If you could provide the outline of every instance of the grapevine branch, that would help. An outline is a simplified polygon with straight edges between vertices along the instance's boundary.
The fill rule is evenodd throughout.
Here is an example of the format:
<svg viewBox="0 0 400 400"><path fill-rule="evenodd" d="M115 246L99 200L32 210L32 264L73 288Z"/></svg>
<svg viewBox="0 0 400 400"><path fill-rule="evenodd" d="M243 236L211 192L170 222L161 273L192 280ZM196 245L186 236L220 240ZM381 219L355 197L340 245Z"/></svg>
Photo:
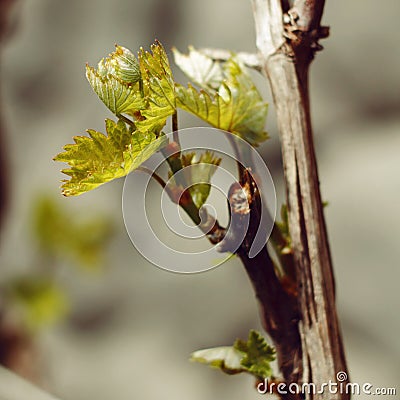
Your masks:
<svg viewBox="0 0 400 400"><path fill-rule="evenodd" d="M296 269L300 315L298 327L301 339L300 359L293 359L292 373L284 377L292 379L300 372L300 382L312 382L320 386L323 382L336 381L337 372L347 370L335 304L333 271L322 206L310 114L308 86L308 70L316 50L320 50L317 40L328 35L328 29L320 26L325 0L295 0L292 9L276 0L253 0L258 50L263 64L263 74L269 79L276 108L281 141L288 203L289 227L292 240L292 248ZM344 400L349 396L345 394L335 394L324 393L315 395L314 399Z"/></svg>
<svg viewBox="0 0 400 400"><path fill-rule="evenodd" d="M242 60L247 66L261 71L270 83L276 109L282 150L287 195L289 226L292 243L292 253L289 261L294 264L296 284L295 302L281 280L278 280L272 263L266 249L253 259L248 259L246 249L242 247L239 253L259 301L265 329L273 339L277 349L279 365L285 381L289 383L313 382L317 385L336 380L336 374L340 371L347 371L340 329L336 310L333 271L321 199L317 166L313 140L309 101L308 78L309 67L316 51L321 50L318 40L328 36L329 28L320 26L325 0L297 0L293 1L265 0L252 0L256 28L258 55L242 53ZM216 60L224 60L230 57L230 52L218 49L203 49L204 53ZM313 399L345 400L349 398L346 394L319 393ZM284 399L297 399L296 395L285 395ZM250 221L258 220L253 209ZM247 235L252 236L252 228Z"/></svg>

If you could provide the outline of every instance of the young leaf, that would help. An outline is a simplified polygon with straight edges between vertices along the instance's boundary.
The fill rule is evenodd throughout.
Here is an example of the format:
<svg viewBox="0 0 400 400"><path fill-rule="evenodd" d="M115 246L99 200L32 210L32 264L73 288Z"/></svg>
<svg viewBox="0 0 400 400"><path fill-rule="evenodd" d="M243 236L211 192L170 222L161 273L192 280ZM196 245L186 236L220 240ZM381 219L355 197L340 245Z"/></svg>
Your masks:
<svg viewBox="0 0 400 400"><path fill-rule="evenodd" d="M186 75L196 84L205 89L210 89L217 90L220 86L225 77L220 63L213 60L211 58L196 50L190 45L188 55L182 54L176 48L172 48L175 62Z"/></svg>
<svg viewBox="0 0 400 400"><path fill-rule="evenodd" d="M151 47L151 53L141 49L139 53L139 63L131 51L121 46L116 46L116 51L100 61L97 70L87 66L86 74L89 81L94 90L109 109L116 115L129 114L136 119L136 128L143 133L150 132L158 134L166 123L167 118L175 112L175 95L174 82L166 53L160 42L156 41Z"/></svg>
<svg viewBox="0 0 400 400"><path fill-rule="evenodd" d="M219 369L228 374L235 374L243 372L250 373L258 379L264 379L272 376L272 369L270 363L275 360L275 351L273 347L269 346L259 332L252 330L249 334L248 341L243 341L238 339L233 346L224 347L220 347L196 351L191 356L191 360L209 365Z"/></svg>
<svg viewBox="0 0 400 400"><path fill-rule="evenodd" d="M136 122L137 129L143 132L149 131L158 134L165 125L168 117L174 113L176 108L175 103L175 91L173 78L166 53L161 43L157 41L151 47L152 53L140 49L139 56L140 68L143 81L143 88L146 101L146 106L141 112L142 118Z"/></svg>
<svg viewBox="0 0 400 400"><path fill-rule="evenodd" d="M187 88L180 85L176 84L177 105L181 108L197 116L213 126L233 133L244 139L253 145L258 145L269 137L264 130L265 119L267 114L268 106L262 99L251 79L244 71L241 65L233 59L229 59L224 66L225 79L221 84L217 92L214 94L204 90L197 91L190 83Z"/></svg>
<svg viewBox="0 0 400 400"><path fill-rule="evenodd" d="M106 62L110 73L125 82L129 84L133 84L141 80L141 75L139 63L133 53L128 49L121 46L116 45L116 51L110 55L110 58Z"/></svg>
<svg viewBox="0 0 400 400"><path fill-rule="evenodd" d="M191 361L193 361L209 365L209 366L220 369L224 372L228 374L236 374L245 371L241 365L241 361L244 355L243 353L231 346L225 346L208 349L200 350L192 353L191 357Z"/></svg>
<svg viewBox="0 0 400 400"><path fill-rule="evenodd" d="M166 144L166 139L163 135L157 138L155 134L148 132L144 133L138 131L130 132L123 121L116 122L106 119L106 129L108 136L93 130L87 130L90 137L82 136L74 137L75 144L71 144L64 147L65 152L58 154L53 160L69 163L70 168L61 171L72 178L64 181L62 187L64 196L73 196L82 194L114 179L125 176L138 167Z"/></svg>
<svg viewBox="0 0 400 400"><path fill-rule="evenodd" d="M186 182L190 185L189 191L195 204L199 209L206 201L209 195L211 188L210 182L213 175L221 161L221 158L215 157L214 153L210 151L207 151L198 156L194 153L190 153L182 154L182 163L183 167L191 167L185 170L185 174Z"/></svg>
<svg viewBox="0 0 400 400"><path fill-rule="evenodd" d="M237 340L234 345L235 349L244 353L245 354L241 361L241 366L248 372L262 379L272 376L272 369L270 363L275 360L275 349L267 344L265 340L258 331L251 330L247 341Z"/></svg>
<svg viewBox="0 0 400 400"><path fill-rule="evenodd" d="M141 76L138 62L133 54L127 49L120 46L116 46L116 51L110 54L108 58L100 60L97 70L87 65L86 68L86 76L93 89L106 106L116 115L126 113L132 114L143 108L145 104L140 91L140 84Z"/></svg>

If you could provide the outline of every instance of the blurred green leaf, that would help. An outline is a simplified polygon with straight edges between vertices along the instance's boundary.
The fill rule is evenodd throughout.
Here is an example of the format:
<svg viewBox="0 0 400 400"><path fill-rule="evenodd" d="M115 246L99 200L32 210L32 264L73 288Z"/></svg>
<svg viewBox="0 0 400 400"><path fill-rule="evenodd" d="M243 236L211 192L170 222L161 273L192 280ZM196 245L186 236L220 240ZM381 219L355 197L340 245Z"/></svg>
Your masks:
<svg viewBox="0 0 400 400"><path fill-rule="evenodd" d="M45 277L26 277L14 280L10 283L9 288L12 297L15 301L15 303L22 311L24 321L29 329L35 330L42 327L56 323L65 316L69 308L67 299L60 287L51 280Z"/></svg>
<svg viewBox="0 0 400 400"><path fill-rule="evenodd" d="M107 243L110 239L112 232L111 222L104 218L94 217L89 219L75 218L69 213L61 207L53 200L47 197L41 197L37 202L33 211L33 233L39 244L40 251L43 255L52 259L57 258L64 260L69 258L83 268L90 269L98 267L104 256L105 248Z"/></svg>
<svg viewBox="0 0 400 400"><path fill-rule="evenodd" d="M108 136L93 130L87 130L90 137L80 136L74 137L75 144L71 144L64 147L65 152L58 154L53 160L69 163L70 168L61 171L72 178L69 180L63 180L62 191L65 196L76 196L93 189L109 181L125 176L138 167L145 161L166 144L166 138L162 136L158 138L154 133L136 131L132 133L121 120L116 123L112 120L106 119L106 129Z"/></svg>

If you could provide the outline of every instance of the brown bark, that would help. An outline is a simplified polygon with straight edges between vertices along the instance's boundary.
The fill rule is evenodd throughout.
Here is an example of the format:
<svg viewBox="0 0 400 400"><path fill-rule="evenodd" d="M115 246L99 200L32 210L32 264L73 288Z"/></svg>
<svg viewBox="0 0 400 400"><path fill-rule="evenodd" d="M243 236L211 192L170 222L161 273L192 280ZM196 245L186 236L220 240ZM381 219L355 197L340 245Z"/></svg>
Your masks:
<svg viewBox="0 0 400 400"><path fill-rule="evenodd" d="M294 376L293 365L293 359L300 359L301 340L298 328L299 313L295 294L287 291L277 275L272 261L266 247L252 259L248 255L261 221L261 200L258 188L249 170L245 169L241 174L240 182L232 185L229 192L229 201L232 211L230 224L232 231L242 237L241 233L246 232L244 240L240 247L236 252L243 264L251 282L257 299L260 306L260 310L263 326L273 340L277 351L279 368L285 378L294 382L298 380L298 375ZM225 236L220 245L222 250L229 250L229 237Z"/></svg>

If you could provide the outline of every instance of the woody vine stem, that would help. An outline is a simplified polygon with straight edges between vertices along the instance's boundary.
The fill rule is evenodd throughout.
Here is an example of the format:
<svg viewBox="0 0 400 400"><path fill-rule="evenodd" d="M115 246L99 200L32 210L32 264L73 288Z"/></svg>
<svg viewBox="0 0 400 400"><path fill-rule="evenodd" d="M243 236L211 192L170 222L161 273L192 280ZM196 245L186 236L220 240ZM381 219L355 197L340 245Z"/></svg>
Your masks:
<svg viewBox="0 0 400 400"><path fill-rule="evenodd" d="M278 344L277 349L284 378L290 382L312 382L318 385L331 381L336 382L336 374L340 371L347 371L340 329L336 310L333 272L320 193L316 159L313 141L308 86L308 75L310 64L316 51L322 49L317 40L328 36L328 28L320 26L325 0L296 0L290 5L288 1L270 0L252 0L253 6L261 70L270 82L278 119L284 167L288 206L289 228L292 241L292 250L295 267L297 284L296 303L299 319L296 323L285 320L274 326L278 333L271 332L271 328L266 322L265 327L274 339L278 336L283 348L289 348L290 353L283 353ZM340 393L315 394L314 399L344 400L348 398L348 394ZM271 304L261 298L261 306L268 322Z"/></svg>
<svg viewBox="0 0 400 400"><path fill-rule="evenodd" d="M252 0L257 38L258 56L246 53L238 53L246 65L262 72L269 81L275 104L280 135L286 186L292 261L294 265L296 285L294 293L278 280L267 252L262 252L254 259L247 258L245 252L239 254L255 290L260 306L265 328L275 342L280 368L286 383L298 383L311 382L319 386L325 382L336 381L338 371L347 371L343 346L336 309L333 270L321 199L311 123L308 81L309 68L315 52L322 49L318 41L328 36L329 28L320 26L325 0ZM314 394L313 399L345 400L350 397L344 393ZM224 50L204 49L205 53L218 60L224 60L228 55ZM293 399L301 397L291 394L280 397Z"/></svg>

